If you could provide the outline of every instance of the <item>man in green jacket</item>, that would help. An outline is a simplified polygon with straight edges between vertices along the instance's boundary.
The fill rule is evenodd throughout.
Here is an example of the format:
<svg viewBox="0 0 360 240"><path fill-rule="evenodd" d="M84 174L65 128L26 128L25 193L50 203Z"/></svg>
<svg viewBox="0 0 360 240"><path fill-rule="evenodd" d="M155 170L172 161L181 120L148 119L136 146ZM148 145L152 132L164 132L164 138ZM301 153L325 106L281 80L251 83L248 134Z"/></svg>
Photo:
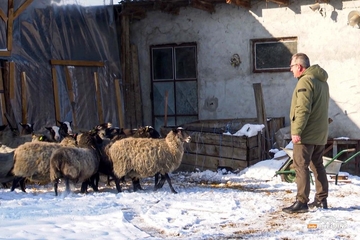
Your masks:
<svg viewBox="0 0 360 240"><path fill-rule="evenodd" d="M301 213L308 212L308 208L318 207L327 208L328 186L328 182L326 172L323 163L323 155L328 136L328 119L329 97L329 88L327 82L328 77L327 72L318 65L314 65L310 66L310 61L307 55L302 53L297 53L292 56L290 70L298 81L293 93L290 110L291 134L293 145L293 162L295 167L297 188L296 202L289 207L281 209L285 212L290 213ZM308 205L310 190L310 177L309 166L314 174L315 180L316 193L314 201Z"/></svg>

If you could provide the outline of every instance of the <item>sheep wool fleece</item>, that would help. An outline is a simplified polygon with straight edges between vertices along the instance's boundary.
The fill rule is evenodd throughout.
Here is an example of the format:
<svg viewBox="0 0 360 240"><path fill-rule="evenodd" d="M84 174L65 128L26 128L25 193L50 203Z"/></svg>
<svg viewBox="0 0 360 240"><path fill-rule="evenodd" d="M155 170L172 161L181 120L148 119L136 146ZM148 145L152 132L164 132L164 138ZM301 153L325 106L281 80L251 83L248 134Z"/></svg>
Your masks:
<svg viewBox="0 0 360 240"><path fill-rule="evenodd" d="M117 141L109 148L109 156L113 163L115 175L120 178L126 175L131 171L135 171L140 178L152 176L159 172L163 174L174 171L180 166L184 152L183 141L174 132L170 131L167 135L165 139L134 138L131 137Z"/></svg>

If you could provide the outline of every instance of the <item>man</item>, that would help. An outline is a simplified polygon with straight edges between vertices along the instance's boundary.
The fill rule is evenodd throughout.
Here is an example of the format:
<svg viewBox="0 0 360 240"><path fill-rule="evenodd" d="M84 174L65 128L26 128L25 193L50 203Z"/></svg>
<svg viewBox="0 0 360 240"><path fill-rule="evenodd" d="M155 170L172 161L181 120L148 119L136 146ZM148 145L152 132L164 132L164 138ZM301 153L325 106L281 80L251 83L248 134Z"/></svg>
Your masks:
<svg viewBox="0 0 360 240"><path fill-rule="evenodd" d="M293 93L290 110L291 134L293 145L293 162L295 167L297 188L296 202L289 207L281 209L287 213L301 213L308 212L308 208L318 207L327 208L328 186L328 181L322 158L328 135L328 118L329 96L329 88L327 83L328 73L318 65L314 65L310 66L310 61L307 55L300 53L292 55L290 70L298 81ZM309 202L310 186L309 165L314 175L315 179L316 195L313 203L307 204Z"/></svg>

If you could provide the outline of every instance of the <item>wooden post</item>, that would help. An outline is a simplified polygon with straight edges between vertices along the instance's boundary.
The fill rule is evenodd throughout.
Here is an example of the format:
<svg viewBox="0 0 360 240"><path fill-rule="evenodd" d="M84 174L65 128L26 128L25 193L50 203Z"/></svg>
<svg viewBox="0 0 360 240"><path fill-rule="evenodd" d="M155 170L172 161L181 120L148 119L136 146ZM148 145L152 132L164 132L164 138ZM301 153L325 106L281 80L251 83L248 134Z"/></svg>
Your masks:
<svg viewBox="0 0 360 240"><path fill-rule="evenodd" d="M76 105L75 101L75 97L72 85L70 74L68 67L65 67L65 73L66 83L68 91L68 94L72 110L72 120L75 128L79 126L77 126L76 116L75 105Z"/></svg>
<svg viewBox="0 0 360 240"><path fill-rule="evenodd" d="M11 52L12 48L12 41L13 29L14 11L14 5L13 0L8 0L8 15L7 32L7 50Z"/></svg>
<svg viewBox="0 0 360 240"><path fill-rule="evenodd" d="M132 94L134 95L134 100L135 120L137 124L143 126L142 115L142 107L141 90L140 86L139 69L138 57L138 53L136 45L132 44L131 46L132 66L133 85L134 87Z"/></svg>
<svg viewBox="0 0 360 240"><path fill-rule="evenodd" d="M27 73L23 72L21 74L21 99L22 117L22 121L23 123L27 123L27 109L26 92L26 74Z"/></svg>
<svg viewBox="0 0 360 240"><path fill-rule="evenodd" d="M124 122L123 109L122 102L119 79L115 79L114 82L116 95L118 111L119 125L120 128L124 128Z"/></svg>
<svg viewBox="0 0 360 240"><path fill-rule="evenodd" d="M60 103L58 90L58 86L57 77L56 68L53 66L51 70L52 72L52 76L53 92L54 96L55 112L55 119L57 120L61 120L60 115Z"/></svg>
<svg viewBox="0 0 360 240"><path fill-rule="evenodd" d="M268 151L271 147L270 141L269 130L268 128L266 114L264 102L262 90L261 83L254 83L253 85L255 97L256 107L258 123L260 124L264 124L265 128L263 129L265 130L264 132L265 142L266 140L265 150L263 156L269 157L269 153Z"/></svg>
<svg viewBox="0 0 360 240"><path fill-rule="evenodd" d="M166 128L167 124L167 116L168 100L168 91L165 91L165 99L164 114L164 125Z"/></svg>
<svg viewBox="0 0 360 240"><path fill-rule="evenodd" d="M10 91L9 97L10 95L10 100L14 99L15 95L15 64L14 62L10 62L9 67L9 77L10 85L10 89L9 93Z"/></svg>
<svg viewBox="0 0 360 240"><path fill-rule="evenodd" d="M121 54L122 74L123 72L122 79L123 92L124 103L124 107L126 115L126 124L130 127L135 127L132 125L136 125L132 118L132 114L130 114L134 112L134 107L130 106L133 104L134 100L132 97L131 88L132 88L131 79L131 53L130 44L129 21L129 16L125 15L121 15Z"/></svg>
<svg viewBox="0 0 360 240"><path fill-rule="evenodd" d="M0 69L0 100L1 112L2 120L2 124L6 123L7 120L6 119L5 114L7 113L6 109L5 94L4 88L3 73L2 69Z"/></svg>
<svg viewBox="0 0 360 240"><path fill-rule="evenodd" d="M94 72L94 76L96 92L96 97L97 107L98 111L99 123L103 123L104 121L102 105L101 97L101 93L100 86L98 78L98 73L96 72Z"/></svg>

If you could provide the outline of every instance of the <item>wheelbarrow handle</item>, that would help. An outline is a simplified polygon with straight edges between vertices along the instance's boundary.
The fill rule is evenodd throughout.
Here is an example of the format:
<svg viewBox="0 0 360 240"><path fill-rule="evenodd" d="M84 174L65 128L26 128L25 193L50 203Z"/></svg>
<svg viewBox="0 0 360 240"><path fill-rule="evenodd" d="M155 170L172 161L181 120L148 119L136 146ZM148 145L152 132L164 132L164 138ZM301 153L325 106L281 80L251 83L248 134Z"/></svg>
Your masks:
<svg viewBox="0 0 360 240"><path fill-rule="evenodd" d="M352 152L356 151L356 148L352 148L350 149L346 149L346 152Z"/></svg>

